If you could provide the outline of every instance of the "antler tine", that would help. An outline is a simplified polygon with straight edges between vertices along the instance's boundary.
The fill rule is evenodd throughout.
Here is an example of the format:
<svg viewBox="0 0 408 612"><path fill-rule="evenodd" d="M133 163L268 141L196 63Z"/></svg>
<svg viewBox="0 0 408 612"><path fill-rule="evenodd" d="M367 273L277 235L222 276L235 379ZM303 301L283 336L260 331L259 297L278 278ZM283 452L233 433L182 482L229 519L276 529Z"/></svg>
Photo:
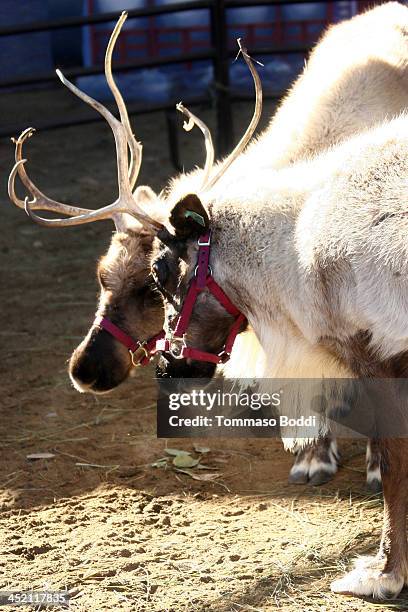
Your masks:
<svg viewBox="0 0 408 612"><path fill-rule="evenodd" d="M18 173L21 181L33 198L30 203L32 209L45 210L57 212L61 212L69 216L73 216L90 212L89 209L80 208L65 204L51 199L46 196L40 191L27 175L24 164L28 161L22 158L22 148L25 140L31 137L36 130L30 127L23 131L17 139L12 139L16 146L15 153L15 164L10 173L8 180L8 193L11 200L17 207L25 209L25 201L19 199L15 191L15 180Z"/></svg>
<svg viewBox="0 0 408 612"><path fill-rule="evenodd" d="M153 233L163 228L162 224L156 221L152 218L143 213L139 207L131 209L132 202L121 204L119 198L116 202L101 209L92 211L72 218L56 219L49 219L43 218L33 213L30 202L27 197L24 203L25 210L29 217L38 224L45 227L66 227L84 224L95 221L110 219L115 215L119 213L125 213L130 214L134 217L148 230Z"/></svg>
<svg viewBox="0 0 408 612"><path fill-rule="evenodd" d="M247 129L240 141L230 155L224 160L219 169L204 187L207 189L211 188L221 177L240 154L246 147L253 135L259 122L262 111L262 85L257 71L255 68L252 60L248 53L246 48L242 44L240 37L237 41L239 48L238 56L241 52L252 76L254 83L256 96L255 105L253 116Z"/></svg>
<svg viewBox="0 0 408 612"><path fill-rule="evenodd" d="M203 134L205 139L206 157L205 165L203 173L202 187L204 188L209 178L214 162L215 153L211 134L209 129L205 123L196 116L180 102L176 105L176 109L188 117L188 122L183 122L183 127L185 131L191 131L196 124Z"/></svg>
<svg viewBox="0 0 408 612"><path fill-rule="evenodd" d="M110 89L115 99L119 112L122 124L126 130L127 140L131 155L129 174L130 189L133 190L139 173L142 160L142 145L136 139L132 131L125 103L113 77L112 72L112 57L114 48L122 27L128 16L127 12L123 11L112 33L106 50L105 59L105 75Z"/></svg>

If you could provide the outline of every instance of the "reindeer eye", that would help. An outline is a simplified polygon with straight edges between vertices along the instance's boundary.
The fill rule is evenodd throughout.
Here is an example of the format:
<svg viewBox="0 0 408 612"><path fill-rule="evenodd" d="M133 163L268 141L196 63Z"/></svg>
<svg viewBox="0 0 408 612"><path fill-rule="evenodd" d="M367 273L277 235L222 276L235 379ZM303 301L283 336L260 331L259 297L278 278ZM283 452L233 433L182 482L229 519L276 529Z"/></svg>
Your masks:
<svg viewBox="0 0 408 612"><path fill-rule="evenodd" d="M152 274L154 279L156 283L159 287L163 287L166 283L168 276L168 266L165 260L162 258L153 263L152 268Z"/></svg>

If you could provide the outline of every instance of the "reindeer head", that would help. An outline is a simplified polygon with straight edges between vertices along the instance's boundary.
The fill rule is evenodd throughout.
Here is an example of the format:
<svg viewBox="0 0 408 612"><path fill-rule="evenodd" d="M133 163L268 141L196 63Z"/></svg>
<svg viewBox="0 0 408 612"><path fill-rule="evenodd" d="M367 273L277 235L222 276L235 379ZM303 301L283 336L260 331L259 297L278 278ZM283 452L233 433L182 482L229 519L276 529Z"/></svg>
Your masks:
<svg viewBox="0 0 408 612"><path fill-rule="evenodd" d="M127 15L123 12L109 41L105 57L105 74L119 111L120 121L98 102L81 91L57 71L60 80L76 95L98 111L108 122L113 132L116 147L119 195L115 202L98 210L91 210L63 204L47 197L38 189L27 175L22 150L25 140L33 134L33 128L24 131L16 141L15 165L10 174L8 187L10 199L20 208L24 209L33 221L47 227L65 227L101 220L112 219L117 229L107 254L98 262L98 278L100 286L100 299L96 318L87 335L72 355L69 368L72 381L78 390L98 393L109 391L126 379L133 366L144 361L149 357L145 342L159 334L164 322L162 298L154 285L150 271L150 259L154 237L160 232L165 233L164 222L169 205L165 198L155 195L149 187L139 187L134 190L142 159L142 148L133 135L124 101L113 79L111 68L113 48ZM245 50L240 48L255 80L257 89L257 104L252 122L233 154L223 162L220 169L210 178L214 160L214 151L209 129L180 103L176 108L190 119L184 126L188 131L196 124L205 136L207 159L203 174L203 184L213 184L250 140L258 122L261 110L259 78ZM32 197L21 201L15 193L15 181L17 174ZM69 218L53 219L44 218L35 214L35 209L62 213ZM137 340L137 347L129 351L128 340ZM129 164L128 151L131 155ZM106 319L110 326L106 327Z"/></svg>
<svg viewBox="0 0 408 612"><path fill-rule="evenodd" d="M97 274L100 290L99 304L95 319L85 338L72 354L69 365L70 377L76 389L80 391L102 392L112 390L128 377L133 367L146 358L147 352L142 343L157 336L163 326L163 306L161 296L154 286L148 264L153 238L136 230L129 229L125 232L119 232L114 235L107 253L98 261ZM131 352L127 346L101 325L100 321L106 321L133 340L139 340L140 344Z"/></svg>
<svg viewBox="0 0 408 612"><path fill-rule="evenodd" d="M149 268L149 257L155 232L161 228L160 217L163 213L163 206L158 207L159 199L150 188L141 186L134 190L142 159L142 148L133 135L124 101L112 75L112 56L114 47L127 14L123 12L108 43L105 58L105 75L119 110L120 120L116 119L107 108L81 91L57 70L58 77L74 94L94 108L106 119L112 130L116 148L118 180L118 196L115 202L98 210L91 210L61 203L49 198L38 189L26 172L22 151L24 143L35 131L31 128L26 129L15 142L15 165L10 174L8 188L10 199L20 208L24 208L33 221L47 227L65 227L107 219L113 220L117 231L106 255L98 263L98 277L100 285L100 297L96 323L105 317L124 332L141 343L161 331L163 323L163 310L160 296L153 286ZM74 352L70 361L70 374L76 388L82 391L104 392L115 387L127 377L132 367L147 355L142 347L131 355L125 346L99 324L94 323L83 341ZM21 201L15 193L15 181L17 174L32 197ZM36 216L35 209L61 213L68 218L49 219Z"/></svg>
<svg viewBox="0 0 408 612"><path fill-rule="evenodd" d="M160 232L156 241L152 261L152 271L156 284L164 299L166 318L165 326L166 336L164 343L165 352L160 360L158 377L193 378L212 378L217 364L225 363L229 358L237 334L245 330L247 326L247 319L215 280L210 258L211 236L212 229L208 212L196 194L191 194L179 200L172 210L169 221L170 230L165 229Z"/></svg>

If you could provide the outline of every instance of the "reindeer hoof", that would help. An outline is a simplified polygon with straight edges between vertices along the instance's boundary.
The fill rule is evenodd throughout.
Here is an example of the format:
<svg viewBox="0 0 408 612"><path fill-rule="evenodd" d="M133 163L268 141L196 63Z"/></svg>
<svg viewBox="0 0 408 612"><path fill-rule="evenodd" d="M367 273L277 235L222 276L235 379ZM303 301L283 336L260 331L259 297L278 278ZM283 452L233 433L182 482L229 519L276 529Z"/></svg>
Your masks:
<svg viewBox="0 0 408 612"><path fill-rule="evenodd" d="M384 572L378 569L379 561L377 558L364 558L357 561L355 568L343 577L331 583L331 590L336 593L366 597L371 597L375 599L393 599L398 596L404 585L404 578L403 573L391 572Z"/></svg>
<svg viewBox="0 0 408 612"><path fill-rule="evenodd" d="M308 472L307 468L306 470L299 469L300 467L295 464L291 469L289 474L288 481L291 484L306 484L308 481Z"/></svg>
<svg viewBox="0 0 408 612"><path fill-rule="evenodd" d="M309 482L312 486L317 486L325 484L331 480L332 480L335 474L332 469L328 470L328 471L323 468L316 472L310 477Z"/></svg>
<svg viewBox="0 0 408 612"><path fill-rule="evenodd" d="M296 460L289 473L288 482L292 484L305 484L309 483L313 486L318 486L326 483L333 479L337 471L338 467L337 462L339 456L332 454L328 455L327 460L323 461L313 456L308 448L307 452L308 454L304 456L299 455Z"/></svg>
<svg viewBox="0 0 408 612"><path fill-rule="evenodd" d="M370 492L375 493L381 493L382 491L382 481L376 478L370 479L367 478L367 488Z"/></svg>
<svg viewBox="0 0 408 612"><path fill-rule="evenodd" d="M367 487L370 492L375 493L380 493L382 490L382 485L380 469L379 468L371 469L368 466L367 471Z"/></svg>

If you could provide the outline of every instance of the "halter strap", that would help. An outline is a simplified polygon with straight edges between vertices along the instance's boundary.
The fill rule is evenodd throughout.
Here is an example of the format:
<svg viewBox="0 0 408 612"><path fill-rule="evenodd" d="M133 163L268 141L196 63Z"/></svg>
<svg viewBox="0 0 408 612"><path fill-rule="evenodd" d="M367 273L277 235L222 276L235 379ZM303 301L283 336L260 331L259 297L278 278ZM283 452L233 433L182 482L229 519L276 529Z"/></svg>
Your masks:
<svg viewBox="0 0 408 612"><path fill-rule="evenodd" d="M162 339L156 344L156 349L168 352L179 359L186 358L218 364L228 361L237 335L241 327L247 320L245 316L231 301L212 276L212 270L209 264L211 241L211 232L209 231L198 239L199 248L194 276L191 281L180 312L177 318L174 331L170 332L170 336ZM187 346L184 337L189 326L192 314L198 295L207 288L229 314L235 318L222 350L219 354L211 353ZM181 349L177 355L174 354L173 345L175 340L183 343Z"/></svg>
<svg viewBox="0 0 408 612"><path fill-rule="evenodd" d="M131 356L131 359L134 366L140 365L144 366L149 364L150 361L157 351L156 347L157 343L160 339L164 338L165 334L163 330L149 339L143 342L135 339L126 333L106 317L101 316L97 316L94 321L94 325L99 327L109 333L117 340L127 348Z"/></svg>

